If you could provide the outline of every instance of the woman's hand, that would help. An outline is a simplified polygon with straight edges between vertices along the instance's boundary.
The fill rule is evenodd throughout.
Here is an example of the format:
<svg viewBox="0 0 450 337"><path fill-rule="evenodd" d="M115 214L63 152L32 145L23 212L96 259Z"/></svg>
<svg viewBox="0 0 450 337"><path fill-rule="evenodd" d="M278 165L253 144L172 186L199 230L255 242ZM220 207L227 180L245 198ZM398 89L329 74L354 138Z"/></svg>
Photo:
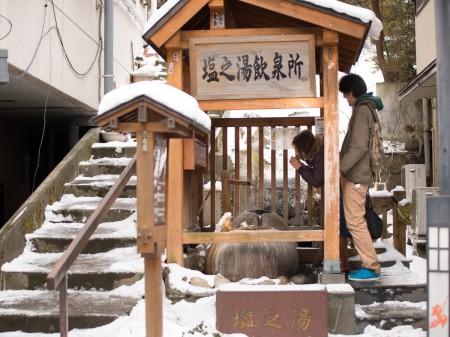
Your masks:
<svg viewBox="0 0 450 337"><path fill-rule="evenodd" d="M301 162L295 157L292 156L289 161L292 166L293 166L295 170L297 170L302 166L303 166Z"/></svg>

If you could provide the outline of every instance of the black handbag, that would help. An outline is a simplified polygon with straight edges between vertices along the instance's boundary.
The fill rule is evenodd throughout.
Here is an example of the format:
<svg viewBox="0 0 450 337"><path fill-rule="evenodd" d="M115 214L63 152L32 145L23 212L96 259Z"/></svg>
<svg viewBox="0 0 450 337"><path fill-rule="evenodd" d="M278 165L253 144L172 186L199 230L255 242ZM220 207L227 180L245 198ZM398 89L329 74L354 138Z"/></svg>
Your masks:
<svg viewBox="0 0 450 337"><path fill-rule="evenodd" d="M375 240L381 238L383 230L383 221L375 211L373 210L369 192L367 192L366 196L365 213L365 217L372 240Z"/></svg>

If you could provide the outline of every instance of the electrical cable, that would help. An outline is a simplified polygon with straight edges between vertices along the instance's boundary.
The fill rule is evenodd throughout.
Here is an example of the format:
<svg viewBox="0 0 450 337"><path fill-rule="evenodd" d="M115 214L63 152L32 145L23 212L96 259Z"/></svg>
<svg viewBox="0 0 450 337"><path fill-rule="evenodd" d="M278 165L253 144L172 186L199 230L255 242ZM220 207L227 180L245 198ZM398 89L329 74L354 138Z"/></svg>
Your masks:
<svg viewBox="0 0 450 337"><path fill-rule="evenodd" d="M9 35L12 30L13 24L12 26L12 22L9 19L4 16L0 14L0 17L3 18L9 23L10 27L8 32L2 37L0 39L1 40L5 38Z"/></svg>
<svg viewBox="0 0 450 337"><path fill-rule="evenodd" d="M93 67L98 56L101 48L100 44L98 47L93 61L89 67L87 71L83 72L83 73L76 70L72 64L66 51L62 38L58 25L55 8L54 1L50 0L52 7L55 24L56 29L58 38L64 54L65 58L73 72L77 74L79 76L83 77L88 74Z"/></svg>
<svg viewBox="0 0 450 337"><path fill-rule="evenodd" d="M33 63L36 57L38 51L40 47L43 37L47 35L50 32L51 28L44 34L44 30L46 19L47 4L45 4L44 8L44 17L41 31L41 35L37 45L33 54L33 56L30 62L24 71L20 76L17 77L21 78L24 77L27 73L29 69Z"/></svg>
<svg viewBox="0 0 450 337"><path fill-rule="evenodd" d="M33 178L32 189L31 191L34 192L36 180L37 175L40 164L41 152L45 135L46 125L47 120L46 120L48 101L52 78L52 56L51 39L50 42L50 46L49 50L50 54L49 73L49 83L44 108L43 123L43 127L39 146L38 151L37 162L36 167ZM41 34L41 38L38 45L39 45L41 40L42 40L42 32ZM47 8L47 2L46 0L45 8ZM49 30L44 36L51 30L49 28ZM45 22L45 15L44 17L44 24ZM37 51L38 47L36 50Z"/></svg>
<svg viewBox="0 0 450 337"><path fill-rule="evenodd" d="M48 100L50 89L51 86L49 84L46 97L45 107L44 105L43 127L38 152L37 163L36 168L34 174L32 188L31 192L34 192L35 185L37 173L40 165L41 150L42 148L44 138L46 126L46 118L47 110Z"/></svg>

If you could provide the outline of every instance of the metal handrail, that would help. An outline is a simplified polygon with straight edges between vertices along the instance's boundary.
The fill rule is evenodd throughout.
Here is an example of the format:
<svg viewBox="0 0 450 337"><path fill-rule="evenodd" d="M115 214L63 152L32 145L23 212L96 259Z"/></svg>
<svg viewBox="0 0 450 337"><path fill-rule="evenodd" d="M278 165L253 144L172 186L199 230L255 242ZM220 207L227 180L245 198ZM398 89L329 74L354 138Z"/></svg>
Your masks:
<svg viewBox="0 0 450 337"><path fill-rule="evenodd" d="M136 168L136 154L120 175L118 179L105 196L88 220L82 229L68 247L47 276L47 288L50 290L60 290L60 336L64 337L68 337L68 316L67 293L68 282L67 281L67 273L71 266L87 244L89 239L103 219L130 179L135 174Z"/></svg>

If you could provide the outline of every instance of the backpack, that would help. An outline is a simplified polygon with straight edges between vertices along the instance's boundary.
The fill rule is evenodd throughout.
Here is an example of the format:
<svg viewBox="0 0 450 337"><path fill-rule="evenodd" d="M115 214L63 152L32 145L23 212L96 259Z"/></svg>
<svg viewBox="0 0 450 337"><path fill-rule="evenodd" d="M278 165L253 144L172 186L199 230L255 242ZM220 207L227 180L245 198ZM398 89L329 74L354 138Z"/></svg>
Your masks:
<svg viewBox="0 0 450 337"><path fill-rule="evenodd" d="M370 139L369 147L370 153L370 165L372 170L376 175L380 171L383 165L384 155L384 150L383 139L381 136L381 128L379 123L376 117L375 112L372 108L370 108L374 121L371 132Z"/></svg>

